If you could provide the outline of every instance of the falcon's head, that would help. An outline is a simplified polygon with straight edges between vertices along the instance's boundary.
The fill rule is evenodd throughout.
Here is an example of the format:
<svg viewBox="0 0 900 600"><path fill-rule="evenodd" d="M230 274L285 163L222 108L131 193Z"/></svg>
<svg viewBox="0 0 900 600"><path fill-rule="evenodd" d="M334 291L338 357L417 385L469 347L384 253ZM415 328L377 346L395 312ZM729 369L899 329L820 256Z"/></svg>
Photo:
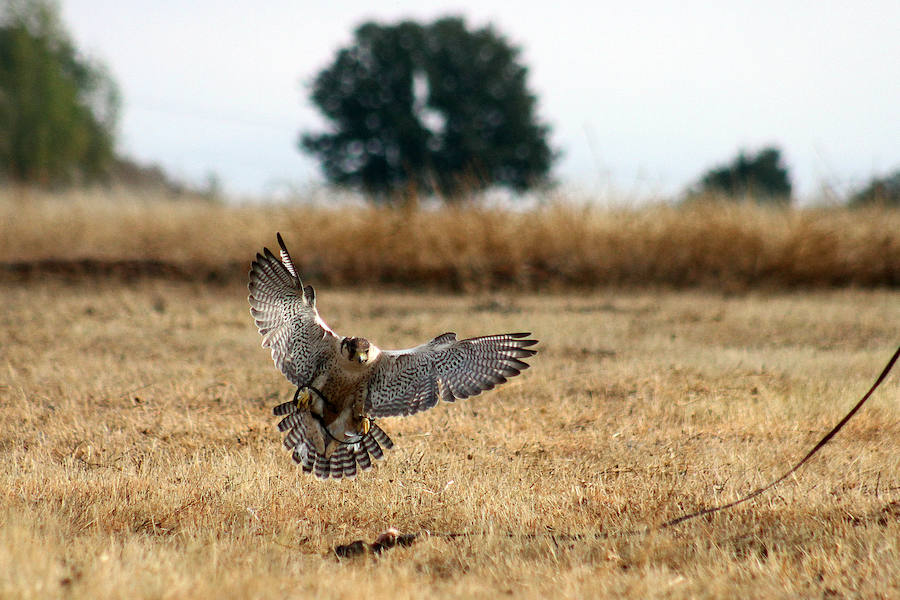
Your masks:
<svg viewBox="0 0 900 600"><path fill-rule="evenodd" d="M378 349L372 345L367 339L358 337L346 337L341 341L340 348L341 355L352 363L363 364L372 362L378 356Z"/></svg>

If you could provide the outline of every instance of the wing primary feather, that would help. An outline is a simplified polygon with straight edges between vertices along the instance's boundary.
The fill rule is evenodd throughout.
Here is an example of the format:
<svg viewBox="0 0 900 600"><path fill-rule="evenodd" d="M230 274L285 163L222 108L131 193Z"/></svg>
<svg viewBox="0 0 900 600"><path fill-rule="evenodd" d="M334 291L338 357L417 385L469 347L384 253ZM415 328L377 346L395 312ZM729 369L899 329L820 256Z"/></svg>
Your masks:
<svg viewBox="0 0 900 600"><path fill-rule="evenodd" d="M299 285L300 279L280 232L276 232L276 237L280 248L281 262L296 280Z"/></svg>
<svg viewBox="0 0 900 600"><path fill-rule="evenodd" d="M267 247L264 250L264 256L259 263L264 273L277 278L284 284L289 287L299 287L299 283L287 268L274 255Z"/></svg>

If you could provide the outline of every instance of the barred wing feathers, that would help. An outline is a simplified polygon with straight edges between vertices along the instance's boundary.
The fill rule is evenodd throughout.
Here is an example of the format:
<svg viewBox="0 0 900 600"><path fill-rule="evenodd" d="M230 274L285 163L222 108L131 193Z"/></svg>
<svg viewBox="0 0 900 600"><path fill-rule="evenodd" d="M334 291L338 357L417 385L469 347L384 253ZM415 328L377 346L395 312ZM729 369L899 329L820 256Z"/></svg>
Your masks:
<svg viewBox="0 0 900 600"><path fill-rule="evenodd" d="M250 271L249 298L251 313L262 337L262 346L271 348L273 361L291 383L301 387L309 384L319 365L329 355L336 352L339 340L317 313L314 289L310 286L304 287L280 234L276 236L280 247L280 260L267 248L252 262Z"/></svg>
<svg viewBox="0 0 900 600"><path fill-rule="evenodd" d="M512 333L457 340L455 333L446 333L422 345L402 351L384 351L370 381L366 405L367 413L372 417L403 416L413 414L435 406L439 400L450 402L476 395L503 383L529 366L524 360L537 352L528 348L538 342L533 339L527 339L530 333Z"/></svg>

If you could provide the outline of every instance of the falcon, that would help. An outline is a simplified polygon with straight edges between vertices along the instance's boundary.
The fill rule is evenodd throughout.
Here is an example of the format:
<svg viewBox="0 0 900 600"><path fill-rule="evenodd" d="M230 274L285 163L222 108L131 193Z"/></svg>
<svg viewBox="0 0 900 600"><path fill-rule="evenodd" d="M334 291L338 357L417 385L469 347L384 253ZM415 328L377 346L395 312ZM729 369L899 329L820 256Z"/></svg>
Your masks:
<svg viewBox="0 0 900 600"><path fill-rule="evenodd" d="M275 365L297 389L292 400L274 407L274 415L283 417L277 427L285 433L284 444L303 471L324 479L350 478L372 466L372 458L381 459L394 442L373 420L382 417L410 415L434 407L440 400L451 402L488 391L529 367L525 360L537 352L529 348L538 342L527 333L509 333L458 340L455 333L445 333L419 346L403 350L382 350L365 338L338 335L321 319L316 306L316 295L312 286L304 285L279 232L280 258L266 248L251 263L249 290L250 311L262 337L262 346L270 349Z"/></svg>

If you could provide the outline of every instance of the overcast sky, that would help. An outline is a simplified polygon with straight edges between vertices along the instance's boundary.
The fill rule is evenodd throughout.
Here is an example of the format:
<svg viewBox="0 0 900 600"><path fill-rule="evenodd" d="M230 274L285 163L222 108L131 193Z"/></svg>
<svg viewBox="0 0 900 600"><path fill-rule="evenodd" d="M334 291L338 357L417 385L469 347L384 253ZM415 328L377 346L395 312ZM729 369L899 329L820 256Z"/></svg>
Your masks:
<svg viewBox="0 0 900 600"><path fill-rule="evenodd" d="M79 47L108 66L124 95L119 149L141 161L159 163L176 175L198 184L215 171L230 194L260 196L322 180L316 161L296 150L298 132L325 126L307 97L309 83L340 47L350 44L354 28L365 20L431 19L450 14L465 16L470 26L492 25L522 50L522 60L530 69L529 87L538 95L540 117L553 127L553 144L564 153L553 173L559 181L586 194L640 198L679 192L708 168L731 159L742 148L752 151L771 143L782 148L800 198L816 197L824 184L841 191L900 166L900 3L896 0L708 2L643 0L627 2L432 2L373 3L360 1L304 2L281 0L250 2L151 0L62 0L63 18Z"/></svg>

